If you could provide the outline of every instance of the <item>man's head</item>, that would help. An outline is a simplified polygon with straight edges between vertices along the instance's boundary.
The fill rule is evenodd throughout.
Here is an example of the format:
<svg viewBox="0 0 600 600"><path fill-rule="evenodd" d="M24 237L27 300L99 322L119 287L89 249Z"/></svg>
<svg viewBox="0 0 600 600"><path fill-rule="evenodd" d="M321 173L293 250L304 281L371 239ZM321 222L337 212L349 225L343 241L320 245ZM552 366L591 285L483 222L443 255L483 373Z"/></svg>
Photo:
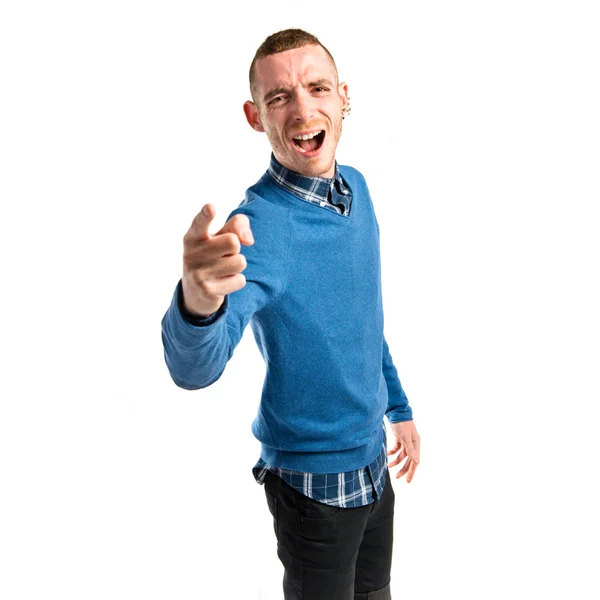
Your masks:
<svg viewBox="0 0 600 600"><path fill-rule="evenodd" d="M338 82L336 65L330 53L313 35L298 29L288 29L269 36L257 50L250 69L250 87L253 100L244 103L244 112L249 123L255 130L266 133L276 158L284 166L295 172L311 176L333 177L334 171L335 152L341 133L343 116L349 105L347 84Z"/></svg>

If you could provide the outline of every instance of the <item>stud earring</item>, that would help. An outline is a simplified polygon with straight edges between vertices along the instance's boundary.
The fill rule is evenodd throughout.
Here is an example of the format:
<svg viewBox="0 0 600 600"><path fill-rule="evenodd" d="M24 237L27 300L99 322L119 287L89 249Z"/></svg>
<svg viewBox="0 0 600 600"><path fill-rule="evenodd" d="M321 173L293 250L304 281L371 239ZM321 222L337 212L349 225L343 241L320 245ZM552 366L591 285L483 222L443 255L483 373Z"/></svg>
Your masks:
<svg viewBox="0 0 600 600"><path fill-rule="evenodd" d="M342 110L342 119L344 119L349 115L351 111L351 108L349 101ZM348 98L348 102L350 99L348 96Z"/></svg>

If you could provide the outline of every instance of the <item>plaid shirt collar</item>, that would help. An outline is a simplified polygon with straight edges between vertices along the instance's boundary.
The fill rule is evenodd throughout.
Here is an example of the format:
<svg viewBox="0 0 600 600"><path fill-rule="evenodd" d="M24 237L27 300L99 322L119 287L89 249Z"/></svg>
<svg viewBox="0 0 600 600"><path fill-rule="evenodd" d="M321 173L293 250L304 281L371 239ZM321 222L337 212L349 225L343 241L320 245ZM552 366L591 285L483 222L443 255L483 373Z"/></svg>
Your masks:
<svg viewBox="0 0 600 600"><path fill-rule="evenodd" d="M286 168L279 163L272 152L268 173L283 188L305 200L323 205L323 203L330 204L334 194L337 203L343 204L344 212L348 212L352 196L350 188L342 178L336 160L335 164L334 178L313 177L301 175Z"/></svg>

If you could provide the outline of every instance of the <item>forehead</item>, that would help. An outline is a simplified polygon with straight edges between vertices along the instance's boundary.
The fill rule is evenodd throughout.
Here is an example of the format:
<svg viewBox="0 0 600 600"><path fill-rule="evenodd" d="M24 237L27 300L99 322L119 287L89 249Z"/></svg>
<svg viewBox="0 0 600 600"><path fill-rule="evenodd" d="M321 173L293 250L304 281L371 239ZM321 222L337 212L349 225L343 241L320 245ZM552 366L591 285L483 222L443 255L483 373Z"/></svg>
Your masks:
<svg viewBox="0 0 600 600"><path fill-rule="evenodd" d="M256 62L255 69L257 88L262 92L274 86L290 87L302 83L323 79L329 79L332 83L336 83L336 72L332 60L324 49L318 45L307 45L302 47L263 57Z"/></svg>

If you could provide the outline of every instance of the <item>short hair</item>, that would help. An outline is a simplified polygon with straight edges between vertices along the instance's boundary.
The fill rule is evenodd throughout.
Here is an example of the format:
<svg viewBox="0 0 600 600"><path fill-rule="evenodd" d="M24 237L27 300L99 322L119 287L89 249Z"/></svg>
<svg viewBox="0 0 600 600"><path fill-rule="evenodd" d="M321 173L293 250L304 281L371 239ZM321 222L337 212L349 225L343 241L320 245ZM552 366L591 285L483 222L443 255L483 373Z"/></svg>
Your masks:
<svg viewBox="0 0 600 600"><path fill-rule="evenodd" d="M293 28L277 32L268 36L257 50L250 66L249 75L250 89L253 100L256 102L256 81L255 66L258 59L271 55L309 45L317 45L322 47L330 58L332 62L337 78L337 67L332 55L326 47L319 41L317 37L301 29Z"/></svg>

